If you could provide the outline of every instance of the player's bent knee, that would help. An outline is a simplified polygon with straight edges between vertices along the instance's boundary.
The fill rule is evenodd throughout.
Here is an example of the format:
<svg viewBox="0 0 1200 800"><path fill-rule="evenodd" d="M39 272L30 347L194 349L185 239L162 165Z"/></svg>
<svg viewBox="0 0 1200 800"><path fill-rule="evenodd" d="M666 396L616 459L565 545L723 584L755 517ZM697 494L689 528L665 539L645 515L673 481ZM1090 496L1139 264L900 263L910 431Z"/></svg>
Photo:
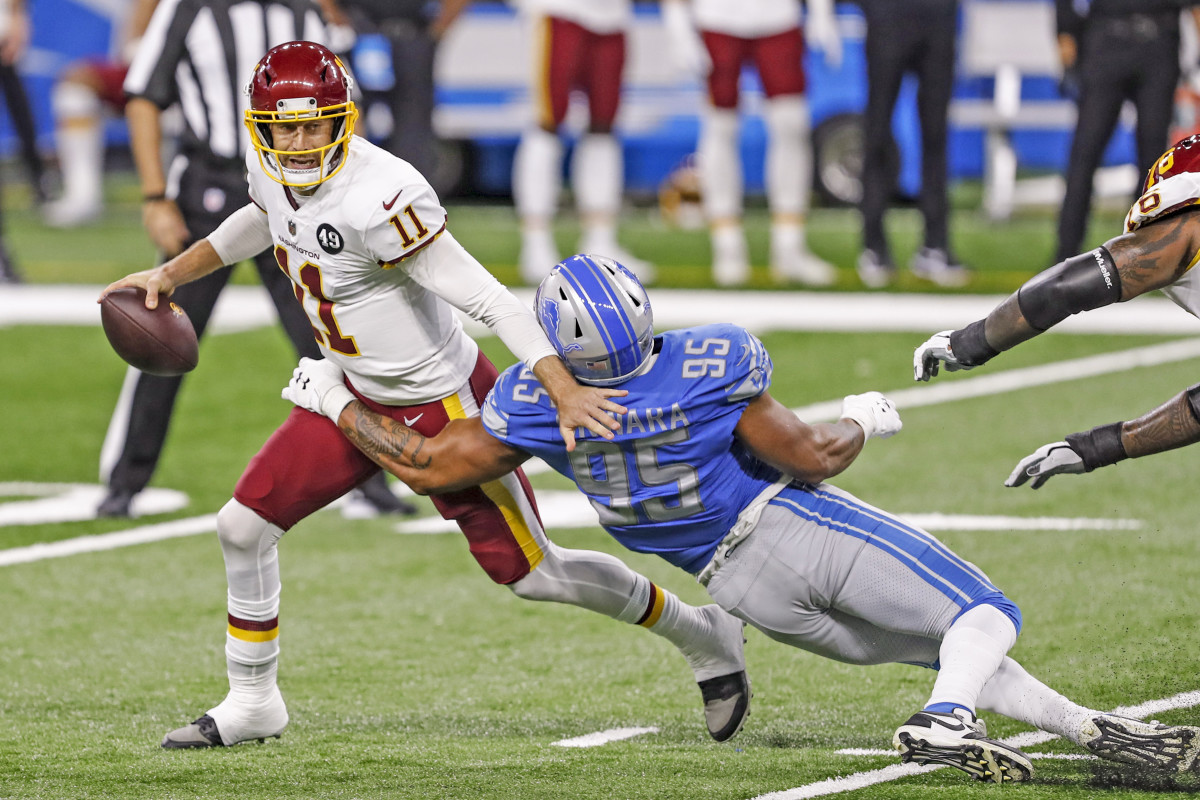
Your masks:
<svg viewBox="0 0 1200 800"><path fill-rule="evenodd" d="M257 550L264 535L280 529L268 522L251 509L232 498L217 514L217 528L218 536L223 548L231 548L241 550Z"/></svg>
<svg viewBox="0 0 1200 800"><path fill-rule="evenodd" d="M526 600L550 602L568 602L566 595L569 585L563 581L558 547L551 542L547 542L543 558L534 569L517 581L506 584L516 596Z"/></svg>

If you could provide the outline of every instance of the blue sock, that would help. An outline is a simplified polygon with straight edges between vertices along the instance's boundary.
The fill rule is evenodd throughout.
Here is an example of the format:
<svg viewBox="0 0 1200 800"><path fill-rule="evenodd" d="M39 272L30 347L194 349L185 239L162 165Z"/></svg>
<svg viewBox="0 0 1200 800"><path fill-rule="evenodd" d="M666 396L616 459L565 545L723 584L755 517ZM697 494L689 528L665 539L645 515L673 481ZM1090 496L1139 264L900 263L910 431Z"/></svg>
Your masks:
<svg viewBox="0 0 1200 800"><path fill-rule="evenodd" d="M960 704L945 702L943 703L936 703L926 706L923 710L927 712L936 713L951 714L956 709L961 708L970 712L971 709Z"/></svg>

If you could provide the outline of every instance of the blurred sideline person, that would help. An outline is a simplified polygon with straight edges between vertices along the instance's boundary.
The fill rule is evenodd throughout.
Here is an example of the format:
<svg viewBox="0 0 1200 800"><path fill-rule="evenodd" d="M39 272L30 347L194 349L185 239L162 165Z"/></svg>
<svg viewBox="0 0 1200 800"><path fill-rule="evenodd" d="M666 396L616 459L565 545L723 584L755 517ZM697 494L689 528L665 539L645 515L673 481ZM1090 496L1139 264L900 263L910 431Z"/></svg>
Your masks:
<svg viewBox="0 0 1200 800"><path fill-rule="evenodd" d="M904 75L912 72L918 81L917 100L921 147L921 185L918 203L924 222L924 241L909 263L913 274L941 286L956 287L967 284L970 274L953 256L949 243L947 169L948 113L955 71L959 0L906 0L903 13L897 13L894 0L857 0L866 18L866 53L868 97L865 118L861 211L863 219L863 249L856 264L861 281L870 288L879 288L894 282L896 269L886 237L884 219L896 188L892 118Z"/></svg>
<svg viewBox="0 0 1200 800"><path fill-rule="evenodd" d="M501 373L479 417L456 421L431 438L377 412L346 390L336 362L302 361L283 396L337 420L344 435L420 493L445 491L495 477L537 455L579 486L612 536L631 550L657 555L695 575L718 605L778 641L851 664L909 663L939 670L928 704L897 729L892 741L904 761L951 765L980 780L998 783L1029 779L1033 769L1027 756L1011 745L988 738L975 709L981 706L1067 738L1108 759L1180 772L1190 768L1200 750L1200 728L1145 723L1080 707L1035 679L1007 655L1021 629L1021 611L975 566L957 556L931 535L822 481L848 468L871 436L885 438L901 430L894 404L877 392L845 397L839 422L807 425L769 394L773 363L761 342L738 325L717 324L654 335L651 302L633 274L602 256L576 256L560 264L541 284L534 304L541 327L580 381L625 390L628 412L611 442L583 434L570 451L560 435L552 406L535 376L518 364Z"/></svg>
<svg viewBox="0 0 1200 800"><path fill-rule="evenodd" d="M68 65L51 90L51 106L55 119L55 146L62 179L62 192L59 198L43 207L43 218L48 226L60 228L76 227L98 219L103 209L104 133L105 110L120 114L124 112L126 100L122 87L133 55L159 0L136 0L126 22L118 57L112 60L86 59Z"/></svg>
<svg viewBox="0 0 1200 800"><path fill-rule="evenodd" d="M583 231L579 251L601 253L620 259L648 281L653 280L653 265L636 258L619 245L616 234L624 187L623 146L613 131L619 108L626 53L626 31L632 19L632 0L519 0L518 4L528 16L533 32L533 71L530 94L535 120L522 134L514 159L512 180L514 200L521 226L520 275L525 282L536 285L559 259L553 226L562 186L563 148L560 132L573 90L586 94L588 107L588 128L575 144L570 166L571 186Z"/></svg>
<svg viewBox="0 0 1200 800"><path fill-rule="evenodd" d="M578 385L527 309L454 239L446 227L446 214L429 184L410 165L352 133L357 116L349 76L335 55L314 42L295 41L270 49L253 70L245 120L251 143L245 154L251 201L235 211L214 232L158 268L130 275L108 287L145 286L148 306L210 273L271 246L280 270L288 276L319 339L322 355L345 370L343 389L374 409L433 435L451 420L475 416L498 373L463 330L454 308L485 324L539 377L556 404L563 436L572 444L575 427L611 437L612 415L626 410L610 399L623 393ZM229 583L226 655L230 689L226 699L193 722L165 735L165 748L204 748L281 735L289 717L277 684L280 595L279 541L292 526L381 470L323 417L296 407L249 463L230 500L218 514L218 531ZM734 735L748 712L749 687L744 670L742 624L713 605L697 610L605 554L557 548L543 533L529 483L519 469L433 500L441 515L458 523L476 560L494 582L509 586L519 597L578 605L655 632L680 648L700 684L710 733L719 740Z"/></svg>
<svg viewBox="0 0 1200 800"><path fill-rule="evenodd" d="M1200 257L1200 136L1191 136L1167 151L1150 170L1141 195L1127 214L1124 233L1093 250L1067 259L1035 276L983 318L963 328L937 333L914 351L914 378L924 382L937 375L941 366L950 371L971 369L1052 327L1071 315L1129 300L1158 288L1192 316L1200 316L1200 273L1194 267ZM1137 419L1103 425L1067 436L1065 440L1045 445L1020 462L1005 483L1009 487L1021 486L1032 478L1031 488L1037 489L1055 474L1083 473L1127 459L1150 455L1200 441L1200 387L1198 383Z"/></svg>
<svg viewBox="0 0 1200 800"><path fill-rule="evenodd" d="M0 86L10 118L19 140L22 157L29 171L35 199L40 203L44 198L44 172L36 140L36 132L29 100L21 77L16 65L27 49L31 34L29 17L24 0L4 0L0 5ZM0 231L0 285L20 283L21 277L3 241L3 235Z"/></svg>
<svg viewBox="0 0 1200 800"><path fill-rule="evenodd" d="M248 104L239 72L262 56L261 48L293 39L325 39L325 28L317 6L309 0L184 0L162 4L154 11L128 71L124 87L131 145L143 196L142 217L147 233L164 260L179 254L185 247L210 233L243 202L246 190L244 154L250 143L240 120ZM134 497L149 484L163 450L182 377L151 376L129 368L101 452L101 477L109 490L96 511L102 517L130 517ZM299 355L315 357L321 353L314 339L317 334L297 302L294 290L269 248L248 254L273 302L284 330ZM228 266L182 288L173 298L186 312L198 335L203 335L220 294L233 272ZM163 110L178 102L185 123L178 150L167 170L162 162ZM360 490L371 509L381 512L410 513L416 509L393 495L382 478L375 478ZM370 512L357 507L353 512L360 517Z"/></svg>
<svg viewBox="0 0 1200 800"><path fill-rule="evenodd" d="M739 83L744 62L754 62L766 97L763 114L768 136L764 171L768 205L771 216L770 271L776 281L827 287L837 279L834 268L808 250L805 233L813 176L811 125L803 60L806 39L822 50L831 65L841 64L842 49L832 0L808 0L804 32L800 28L800 4L795 0L691 0L663 0L662 13L676 59L687 72L705 78L708 92L698 151L703 200L710 229L713 280L720 286L741 285L750 278L750 266L743 224L743 180L739 142Z"/></svg>
<svg viewBox="0 0 1200 800"><path fill-rule="evenodd" d="M1148 171L1170 141L1169 130L1175 109L1175 93L1180 74L1180 10L1192 6L1192 14L1200 19L1197 0L1107 0L1055 0L1059 52L1064 71L1078 88L1078 113L1066 171L1066 187L1058 222L1058 241L1055 261L1062 261L1078 253L1083 244L1092 205L1094 178L1127 99L1136 107L1136 154L1138 171Z"/></svg>
<svg viewBox="0 0 1200 800"><path fill-rule="evenodd" d="M357 34L378 33L385 37L390 45L392 84L389 89L373 92L360 85L364 93L364 106L368 106L372 95L383 97L391 114L391 130L383 144L386 149L405 160L427 178L439 193L450 189L440 179L438 140L433 127L435 100L434 68L438 44L471 0L441 0L435 3L424 0L340 0Z"/></svg>

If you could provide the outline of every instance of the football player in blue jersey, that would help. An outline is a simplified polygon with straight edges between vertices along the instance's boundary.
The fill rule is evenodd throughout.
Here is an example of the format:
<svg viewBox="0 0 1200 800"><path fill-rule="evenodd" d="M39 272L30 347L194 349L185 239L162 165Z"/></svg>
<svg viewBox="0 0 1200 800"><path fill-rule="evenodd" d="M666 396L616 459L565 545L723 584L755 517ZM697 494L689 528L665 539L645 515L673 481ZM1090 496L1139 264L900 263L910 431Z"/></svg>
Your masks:
<svg viewBox="0 0 1200 800"><path fill-rule="evenodd" d="M650 299L633 273L603 256L576 256L557 265L539 287L534 308L548 337L580 382L625 390L620 429L611 441L583 434L568 453L549 398L530 371L518 363L501 374L478 418L455 420L431 439L367 408L345 389L337 367L318 361L303 360L283 396L300 406L330 416L361 450L422 494L477 484L537 456L579 485L609 533L632 551L656 554L695 575L718 605L780 642L853 664L911 663L939 670L928 704L896 730L892 742L905 761L951 765L985 782L1021 781L1032 775L1031 760L1015 746L989 738L976 708L989 709L1064 737L1110 759L1177 772L1190 768L1200 750L1200 728L1146 723L1081 707L1036 680L1007 655L1022 625L1020 610L983 573L926 532L823 482L851 465L869 438L892 436L902 426L894 405L879 392L846 396L838 422L806 424L769 394L773 363L760 340L736 325L716 324L655 334Z"/></svg>

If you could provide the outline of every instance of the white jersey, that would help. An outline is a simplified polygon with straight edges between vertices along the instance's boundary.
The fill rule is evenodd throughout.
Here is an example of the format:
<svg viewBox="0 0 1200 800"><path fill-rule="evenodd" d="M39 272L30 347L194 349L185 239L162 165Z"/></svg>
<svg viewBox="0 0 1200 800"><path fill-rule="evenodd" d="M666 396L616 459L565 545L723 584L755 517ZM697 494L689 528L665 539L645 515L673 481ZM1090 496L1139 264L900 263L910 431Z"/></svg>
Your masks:
<svg viewBox="0 0 1200 800"><path fill-rule="evenodd" d="M632 20L632 0L515 0L515 4L523 11L534 16L552 16L573 22L595 33L606 34L627 30Z"/></svg>
<svg viewBox="0 0 1200 800"><path fill-rule="evenodd" d="M447 302L418 282L426 250L445 233L446 214L426 179L408 163L354 135L346 165L307 198L280 185L265 175L253 147L247 156L251 200L266 212L276 259L293 282L324 355L343 369L356 389L371 400L390 405L412 405L444 398L463 387L475 366L478 350Z"/></svg>
<svg viewBox="0 0 1200 800"><path fill-rule="evenodd" d="M725 34L742 38L756 38L773 35L799 26L801 21L799 0L692 0L693 15L697 27L701 30Z"/></svg>
<svg viewBox="0 0 1200 800"><path fill-rule="evenodd" d="M1200 205L1200 136L1192 136L1181 141L1163 155L1149 171L1142 194L1133 205L1126 217L1125 231L1129 233L1157 220L1185 211L1191 211ZM1196 317L1200 317L1200 271L1195 267L1200 261L1200 250L1193 254L1187 271L1176 281L1163 289L1164 293L1178 305Z"/></svg>

